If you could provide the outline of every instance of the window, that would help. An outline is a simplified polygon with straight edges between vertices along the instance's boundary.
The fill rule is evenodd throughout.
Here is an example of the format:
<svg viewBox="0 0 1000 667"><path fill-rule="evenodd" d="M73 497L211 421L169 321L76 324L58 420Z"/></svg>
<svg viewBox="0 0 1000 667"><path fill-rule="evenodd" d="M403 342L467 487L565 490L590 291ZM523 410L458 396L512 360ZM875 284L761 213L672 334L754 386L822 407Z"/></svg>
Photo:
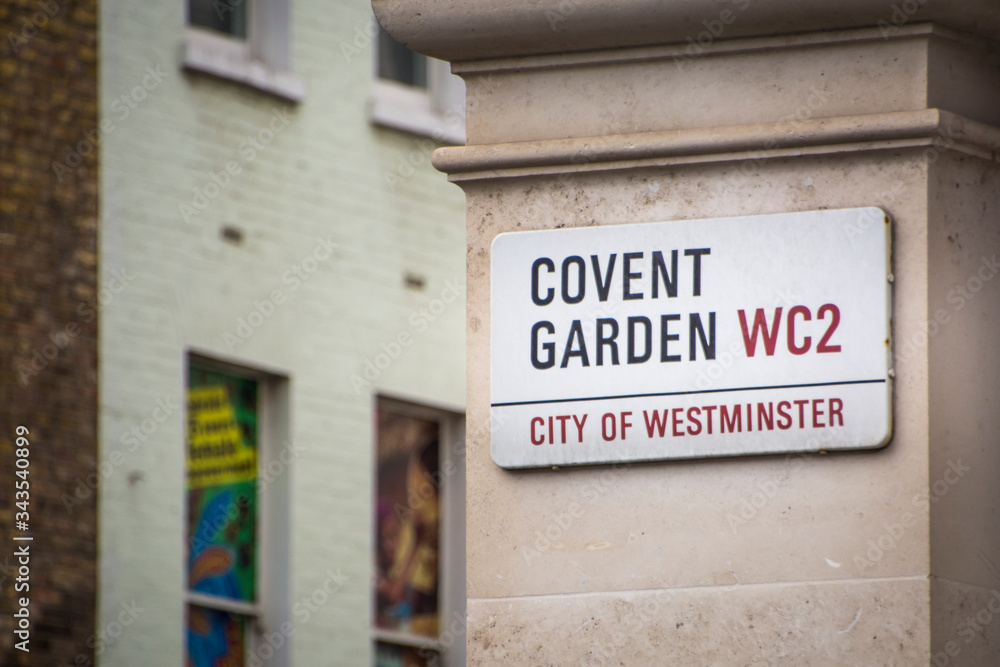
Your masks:
<svg viewBox="0 0 1000 667"><path fill-rule="evenodd" d="M375 667L451 667L465 664L464 421L461 416L384 398L377 400L373 528L375 583L373 613Z"/></svg>
<svg viewBox="0 0 1000 667"><path fill-rule="evenodd" d="M375 53L373 94L370 117L374 123L432 137L441 143L465 145L465 86L462 80L451 73L448 63L415 53L394 39L379 25Z"/></svg>
<svg viewBox="0 0 1000 667"><path fill-rule="evenodd" d="M285 384L275 378L202 359L190 359L188 366L187 390L186 495L186 563L185 654L188 667L240 667L251 664L275 666L287 664L287 636L281 620L287 621L287 535L276 536L275 529L287 530L287 491L287 475L268 476L269 484L263 484L258 472L269 457L271 443L284 422L278 418ZM265 630L272 639L261 641Z"/></svg>
<svg viewBox="0 0 1000 667"><path fill-rule="evenodd" d="M380 26L378 42L378 54L377 58L378 78L382 80L393 81L398 83L423 89L427 89L427 57L409 49L394 39Z"/></svg>
<svg viewBox="0 0 1000 667"><path fill-rule="evenodd" d="M247 36L247 6L245 1L194 0L189 0L188 7L189 25L210 30L244 40Z"/></svg>
<svg viewBox="0 0 1000 667"><path fill-rule="evenodd" d="M237 81L293 101L300 101L305 95L304 84L291 73L291 0L187 0L186 13L187 26L184 53L184 66L190 69Z"/></svg>

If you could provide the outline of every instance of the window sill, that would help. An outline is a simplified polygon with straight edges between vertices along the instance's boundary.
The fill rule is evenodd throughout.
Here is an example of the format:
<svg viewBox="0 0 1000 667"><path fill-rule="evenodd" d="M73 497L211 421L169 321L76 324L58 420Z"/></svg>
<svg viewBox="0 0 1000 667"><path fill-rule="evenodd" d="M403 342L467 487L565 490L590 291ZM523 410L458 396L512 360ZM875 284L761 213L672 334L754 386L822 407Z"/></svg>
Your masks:
<svg viewBox="0 0 1000 667"><path fill-rule="evenodd" d="M373 628L372 631L373 638L377 641L403 646L427 649L443 653L444 647L439 641L408 633L394 631L378 628Z"/></svg>
<svg viewBox="0 0 1000 667"><path fill-rule="evenodd" d="M421 113L384 104L377 100L373 100L370 117L373 124L429 137L441 143L458 146L464 146L466 142L464 133L455 131L440 117L430 113Z"/></svg>
<svg viewBox="0 0 1000 667"><path fill-rule="evenodd" d="M260 611L259 606L255 604L227 598L190 591L185 591L185 603L194 605L243 615L256 617L260 615Z"/></svg>
<svg viewBox="0 0 1000 667"><path fill-rule="evenodd" d="M184 44L182 65L186 69L201 72L247 85L296 103L304 99L306 92L304 83L289 72L276 71L263 63L252 59L247 45L240 41L219 36L194 28L188 28Z"/></svg>
<svg viewBox="0 0 1000 667"><path fill-rule="evenodd" d="M373 86L373 93L369 106L369 118L373 124L429 137L438 142L450 145L464 146L466 142L464 118L456 113L446 114L435 110L432 106L430 93L382 80L376 80Z"/></svg>

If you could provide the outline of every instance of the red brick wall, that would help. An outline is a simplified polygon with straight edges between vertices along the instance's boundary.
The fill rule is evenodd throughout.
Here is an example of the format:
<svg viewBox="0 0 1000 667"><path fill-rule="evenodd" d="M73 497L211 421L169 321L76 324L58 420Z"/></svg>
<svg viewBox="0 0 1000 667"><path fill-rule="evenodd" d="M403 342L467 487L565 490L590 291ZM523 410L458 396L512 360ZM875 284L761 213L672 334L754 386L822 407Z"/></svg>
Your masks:
<svg viewBox="0 0 1000 667"><path fill-rule="evenodd" d="M98 177L96 150L87 151L85 133L97 127L97 50L96 0L3 0L0 4L0 582L0 665L93 665L93 650L86 645L95 631L96 550L96 499L93 493L70 513L61 499L93 470L97 449L97 322L90 307L94 304L97 280L97 210ZM14 594L16 564L14 535L33 535L30 545L30 654L16 649L12 615L23 592ZM30 530L25 534L14 526L15 429L19 424L29 428ZM53 161L64 162L71 147L89 152L75 168L55 172Z"/></svg>

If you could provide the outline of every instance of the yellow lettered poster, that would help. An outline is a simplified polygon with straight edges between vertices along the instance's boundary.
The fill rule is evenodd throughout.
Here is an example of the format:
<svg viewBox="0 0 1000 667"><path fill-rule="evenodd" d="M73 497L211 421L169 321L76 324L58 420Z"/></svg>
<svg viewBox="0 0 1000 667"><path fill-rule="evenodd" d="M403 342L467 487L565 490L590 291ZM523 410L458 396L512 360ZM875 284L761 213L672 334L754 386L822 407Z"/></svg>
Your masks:
<svg viewBox="0 0 1000 667"><path fill-rule="evenodd" d="M187 397L189 418L187 488L199 488L219 486L254 480L256 473L256 452L252 443L245 442L236 418L235 408L224 384L189 388Z"/></svg>

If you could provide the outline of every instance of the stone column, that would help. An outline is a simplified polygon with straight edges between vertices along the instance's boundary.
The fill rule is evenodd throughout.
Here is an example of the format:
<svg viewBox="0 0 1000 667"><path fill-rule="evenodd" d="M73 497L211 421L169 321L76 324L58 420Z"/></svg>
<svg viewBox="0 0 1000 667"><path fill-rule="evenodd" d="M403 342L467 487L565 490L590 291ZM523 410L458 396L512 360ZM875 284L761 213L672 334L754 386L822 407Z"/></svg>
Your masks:
<svg viewBox="0 0 1000 667"><path fill-rule="evenodd" d="M466 191L468 219L468 664L798 664L996 664L1000 656L1000 354L1000 264L1000 10L991 2L755 0L617 3L588 0L443 3L438 0L374 0L376 15L391 34L414 49L448 60L467 83L467 146L438 150L434 164ZM490 243L500 232L818 210L881 206L893 219L894 438L881 450L830 454L731 458L519 471L500 469L490 458Z"/></svg>

